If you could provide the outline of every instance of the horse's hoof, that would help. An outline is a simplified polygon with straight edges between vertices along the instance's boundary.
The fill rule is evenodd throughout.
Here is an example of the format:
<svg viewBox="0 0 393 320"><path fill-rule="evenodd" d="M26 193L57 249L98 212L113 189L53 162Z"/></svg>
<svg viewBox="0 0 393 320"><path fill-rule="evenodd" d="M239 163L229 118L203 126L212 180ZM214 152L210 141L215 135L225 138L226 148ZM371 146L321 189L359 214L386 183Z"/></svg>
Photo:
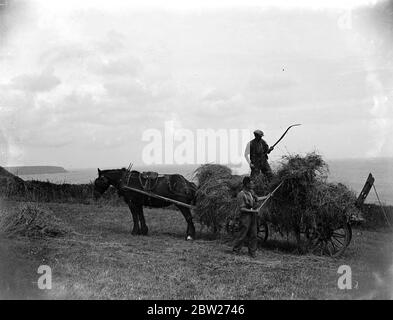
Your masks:
<svg viewBox="0 0 393 320"><path fill-rule="evenodd" d="M138 230L132 230L131 233L131 235L135 235L133 236L138 235L140 234L140 231Z"/></svg>
<svg viewBox="0 0 393 320"><path fill-rule="evenodd" d="M194 239L190 236L187 236L186 240L188 241L192 241Z"/></svg>

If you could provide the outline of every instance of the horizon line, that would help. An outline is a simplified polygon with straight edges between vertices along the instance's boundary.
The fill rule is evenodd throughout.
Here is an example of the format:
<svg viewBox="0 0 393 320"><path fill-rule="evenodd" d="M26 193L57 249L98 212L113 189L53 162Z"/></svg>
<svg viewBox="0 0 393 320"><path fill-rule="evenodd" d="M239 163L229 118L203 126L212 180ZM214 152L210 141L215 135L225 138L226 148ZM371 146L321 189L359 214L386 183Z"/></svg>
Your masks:
<svg viewBox="0 0 393 320"><path fill-rule="evenodd" d="M8 165L0 165L0 166L4 168L27 167L60 167L66 170L70 169L74 170L89 169L96 169L97 166L84 167L76 166L68 166L56 164L39 164L17 165L12 165L6 164ZM359 160L363 161L370 160L368 161L379 160L387 160L392 159L393 161L393 156L383 156L381 157L344 157L338 158L334 157L330 158L325 158L324 160L325 162L334 161L348 161L353 160L351 161ZM210 163L214 163L216 162L208 162L204 163L195 163L175 164L177 163L169 164L164 163L160 164L152 164L134 163L134 166L150 167L155 166L197 166ZM101 168L128 167L124 164L119 166L114 165L112 166L101 166ZM230 164L225 164L217 163L218 164L225 165L229 167L241 167L245 164L236 165ZM269 161L273 163L281 160L279 159Z"/></svg>

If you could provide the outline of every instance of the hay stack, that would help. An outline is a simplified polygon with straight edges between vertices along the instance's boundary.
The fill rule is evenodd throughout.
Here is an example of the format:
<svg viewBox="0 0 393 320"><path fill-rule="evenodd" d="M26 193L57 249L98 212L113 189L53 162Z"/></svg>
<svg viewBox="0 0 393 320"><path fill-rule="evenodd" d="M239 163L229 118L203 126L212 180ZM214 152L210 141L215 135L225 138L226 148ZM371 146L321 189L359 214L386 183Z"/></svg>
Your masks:
<svg viewBox="0 0 393 320"><path fill-rule="evenodd" d="M213 164L206 164L201 166L195 171L194 175L198 182L198 188L196 192L196 207L194 211L197 219L200 223L210 228L215 232L221 230L226 223L228 219L234 217L238 212L238 203L236 197L237 193L242 189L242 182L243 176L233 175L231 169L223 165ZM262 177L256 181L256 192L265 192L267 189L266 179Z"/></svg>
<svg viewBox="0 0 393 320"><path fill-rule="evenodd" d="M194 175L198 182L198 188L196 192L196 207L194 211L197 219L200 223L216 231L222 228L222 221L225 221L228 217L233 215L236 209L236 200L233 196L234 190L237 186L237 184L232 177L232 173L231 169L225 166L216 164L205 164L195 170Z"/></svg>
<svg viewBox="0 0 393 320"><path fill-rule="evenodd" d="M0 232L8 236L24 236L36 238L63 236L71 230L67 227L47 209L43 209L36 204L27 203L15 208L10 208L2 207L0 210Z"/></svg>
<svg viewBox="0 0 393 320"><path fill-rule="evenodd" d="M315 189L310 198L310 211L319 218L319 222L334 229L343 224L349 216L358 214L358 210L355 206L356 196L354 192L349 189L344 185L340 183L337 184L320 182L315 185Z"/></svg>
<svg viewBox="0 0 393 320"><path fill-rule="evenodd" d="M281 231L285 232L298 231L301 227L314 226L316 221L326 226L334 227L341 224L356 209L354 205L356 198L353 192L341 184L326 183L328 168L321 156L315 153L310 153L304 156L296 155L284 156L270 183L266 179L262 174L255 181L255 192L259 195L265 195L276 188L280 182L284 181L282 185L267 203L264 210L264 216ZM221 229L229 219L234 217L238 212L238 207L236 195L242 188L242 176L233 175L229 167L213 164L206 164L198 168L195 173L198 183L198 189L196 193L196 206L195 213L198 221L216 231Z"/></svg>
<svg viewBox="0 0 393 320"><path fill-rule="evenodd" d="M197 179L199 186L203 185L207 182L212 179L230 179L232 175L232 170L226 166L217 164L205 164L197 168L194 173L194 177Z"/></svg>
<svg viewBox="0 0 393 320"><path fill-rule="evenodd" d="M326 182L328 167L320 155L314 153L310 153L303 157L297 155L284 157L275 176L273 184L277 186L280 181L284 181L283 185L275 194L272 198L269 204L269 220L282 231L290 232L299 230L301 226L312 226L316 223L323 225L325 227L331 226L332 227L339 225L346 219L349 212L355 208L354 205L356 199L353 193L348 188L341 184L334 184Z"/></svg>

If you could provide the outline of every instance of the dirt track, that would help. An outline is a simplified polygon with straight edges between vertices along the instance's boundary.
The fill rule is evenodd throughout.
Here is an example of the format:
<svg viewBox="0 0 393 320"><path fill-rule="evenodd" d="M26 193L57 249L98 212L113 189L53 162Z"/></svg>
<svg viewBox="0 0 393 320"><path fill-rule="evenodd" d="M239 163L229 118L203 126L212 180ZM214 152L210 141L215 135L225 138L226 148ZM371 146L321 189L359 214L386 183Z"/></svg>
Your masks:
<svg viewBox="0 0 393 320"><path fill-rule="evenodd" d="M54 213L75 231L63 238L29 239L11 239L1 238L0 247L0 298L130 299L313 299L392 298L389 288L393 288L393 274L388 270L393 263L392 244L392 235L388 233L354 230L353 240L343 257L337 260L327 257L294 254L292 244L278 237L260 249L256 260L250 260L247 255L235 256L230 253L230 243L227 239L213 240L207 232L197 232L198 239L191 242L184 241L185 221L178 211L146 209L146 220L150 229L149 236L131 236L131 217L127 208L106 206L69 204L46 204ZM53 273L53 289L44 291L38 289L36 282L38 278L37 269L40 264L50 265ZM354 289L345 291L337 288L338 267L345 264L351 266Z"/></svg>

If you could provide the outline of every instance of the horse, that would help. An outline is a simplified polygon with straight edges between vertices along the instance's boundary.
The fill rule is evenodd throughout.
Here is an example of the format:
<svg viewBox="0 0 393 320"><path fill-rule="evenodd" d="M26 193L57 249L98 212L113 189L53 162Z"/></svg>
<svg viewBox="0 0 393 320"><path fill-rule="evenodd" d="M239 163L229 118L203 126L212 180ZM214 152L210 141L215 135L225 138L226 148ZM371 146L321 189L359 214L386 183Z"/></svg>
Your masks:
<svg viewBox="0 0 393 320"><path fill-rule="evenodd" d="M130 171L125 168L119 169L100 170L98 167L98 177L94 182L94 197L96 200L111 186L117 189L119 196L123 198L130 210L133 220L133 228L131 232L132 235L148 235L148 230L143 211L144 206L156 208L162 208L167 207L173 203L156 198L122 187L126 186L146 192L152 192L157 195L179 201L186 204L192 205L195 201L195 195L197 188L195 184L189 181L180 174L165 174L161 175L151 172L145 172L141 173L134 170ZM184 217L187 223L186 240L193 240L195 237L195 229L190 208L175 204Z"/></svg>

